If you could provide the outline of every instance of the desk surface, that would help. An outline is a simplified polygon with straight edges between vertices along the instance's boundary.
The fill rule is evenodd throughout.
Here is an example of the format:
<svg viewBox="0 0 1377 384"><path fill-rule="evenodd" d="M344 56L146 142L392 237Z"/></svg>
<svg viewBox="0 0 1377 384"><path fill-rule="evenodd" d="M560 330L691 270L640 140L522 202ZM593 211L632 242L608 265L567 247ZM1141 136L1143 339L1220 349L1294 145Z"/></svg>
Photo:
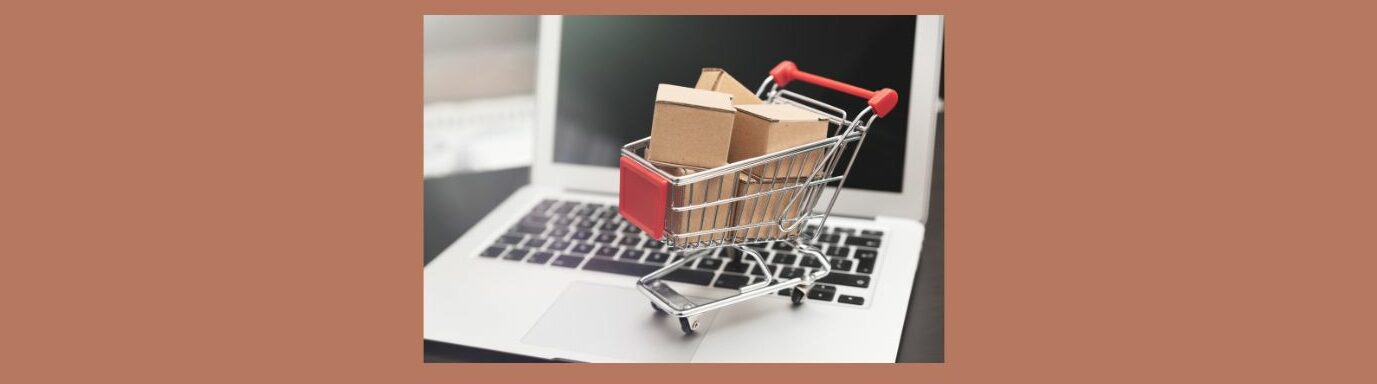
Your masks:
<svg viewBox="0 0 1377 384"><path fill-rule="evenodd" d="M899 351L896 361L901 362L942 362L944 358L944 212L943 129L939 119L930 209L918 274L910 302ZM428 263L485 215L518 188L528 183L528 168L455 175L424 180L424 220L425 250L424 261ZM544 360L436 342L424 341L425 362L544 362Z"/></svg>

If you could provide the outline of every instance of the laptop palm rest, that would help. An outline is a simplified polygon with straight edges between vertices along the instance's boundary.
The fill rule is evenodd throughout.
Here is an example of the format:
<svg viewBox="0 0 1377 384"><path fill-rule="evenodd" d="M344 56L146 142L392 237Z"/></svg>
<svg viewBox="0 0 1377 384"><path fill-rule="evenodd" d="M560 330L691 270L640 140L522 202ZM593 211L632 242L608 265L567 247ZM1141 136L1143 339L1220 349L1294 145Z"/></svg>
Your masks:
<svg viewBox="0 0 1377 384"><path fill-rule="evenodd" d="M700 327L695 334L686 335L681 331L677 318L654 312L648 299L632 288L580 282L570 284L522 339L524 343L546 347L583 352L627 361L650 362L689 362L713 324L716 313L710 312L700 316Z"/></svg>

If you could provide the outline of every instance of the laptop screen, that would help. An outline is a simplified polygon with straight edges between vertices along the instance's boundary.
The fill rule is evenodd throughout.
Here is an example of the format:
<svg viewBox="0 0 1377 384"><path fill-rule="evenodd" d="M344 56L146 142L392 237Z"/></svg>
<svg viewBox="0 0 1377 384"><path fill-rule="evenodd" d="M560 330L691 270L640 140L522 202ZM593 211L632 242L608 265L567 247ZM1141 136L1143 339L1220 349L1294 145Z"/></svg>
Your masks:
<svg viewBox="0 0 1377 384"><path fill-rule="evenodd" d="M597 166L616 167L621 145L649 136L657 84L662 83L693 87L703 67L721 67L753 91L763 82L770 69L784 59L793 61L803 70L869 89L892 88L900 92L901 100L888 116L876 120L853 167L846 187L902 193L908 105L905 97L910 88L916 19L912 16L659 16L629 17L565 16L561 36L554 150L555 162ZM796 81L787 88L855 114L866 106L864 100Z"/></svg>

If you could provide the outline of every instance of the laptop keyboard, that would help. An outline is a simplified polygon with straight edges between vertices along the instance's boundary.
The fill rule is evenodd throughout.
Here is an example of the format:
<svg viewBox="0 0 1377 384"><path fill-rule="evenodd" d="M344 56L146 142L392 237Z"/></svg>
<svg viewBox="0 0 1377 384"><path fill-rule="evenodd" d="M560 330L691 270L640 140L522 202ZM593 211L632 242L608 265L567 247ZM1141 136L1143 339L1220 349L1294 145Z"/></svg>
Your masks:
<svg viewBox="0 0 1377 384"><path fill-rule="evenodd" d="M650 238L632 224L621 218L615 205L545 199L540 202L517 223L480 253L481 257L532 264L635 276L644 276L683 256L678 252L673 252L661 242ZM832 226L820 228L809 226L806 231L818 234L811 242L828 257L832 272L817 282L807 295L812 300L864 306L884 232ZM717 248L698 260L664 277L664 280L729 289L735 289L764 279L766 274L785 279L804 275L821 266L818 260L798 254L788 242L748 244L760 253L767 265L759 266L732 247ZM859 295L838 293L838 286L857 288L845 290L849 293L865 292ZM788 289L777 293L787 297Z"/></svg>

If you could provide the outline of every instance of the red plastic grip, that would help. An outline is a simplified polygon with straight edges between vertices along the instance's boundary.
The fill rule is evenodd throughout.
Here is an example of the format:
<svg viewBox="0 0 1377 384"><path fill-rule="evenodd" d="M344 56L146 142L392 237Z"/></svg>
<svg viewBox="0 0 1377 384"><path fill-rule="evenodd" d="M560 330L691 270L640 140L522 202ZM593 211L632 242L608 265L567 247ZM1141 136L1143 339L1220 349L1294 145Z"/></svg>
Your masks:
<svg viewBox="0 0 1377 384"><path fill-rule="evenodd" d="M889 113L898 102L898 93L890 88L884 88L877 91L872 91L817 75L799 70L793 62L786 60L780 63L769 72L777 85L783 87L792 81L797 80L845 93L867 100L867 102L879 117L883 117Z"/></svg>
<svg viewBox="0 0 1377 384"><path fill-rule="evenodd" d="M620 189L618 209L622 216L654 239L661 239L665 233L666 214L668 208L669 182L653 171L625 156L621 156L619 166L620 171L619 180Z"/></svg>

